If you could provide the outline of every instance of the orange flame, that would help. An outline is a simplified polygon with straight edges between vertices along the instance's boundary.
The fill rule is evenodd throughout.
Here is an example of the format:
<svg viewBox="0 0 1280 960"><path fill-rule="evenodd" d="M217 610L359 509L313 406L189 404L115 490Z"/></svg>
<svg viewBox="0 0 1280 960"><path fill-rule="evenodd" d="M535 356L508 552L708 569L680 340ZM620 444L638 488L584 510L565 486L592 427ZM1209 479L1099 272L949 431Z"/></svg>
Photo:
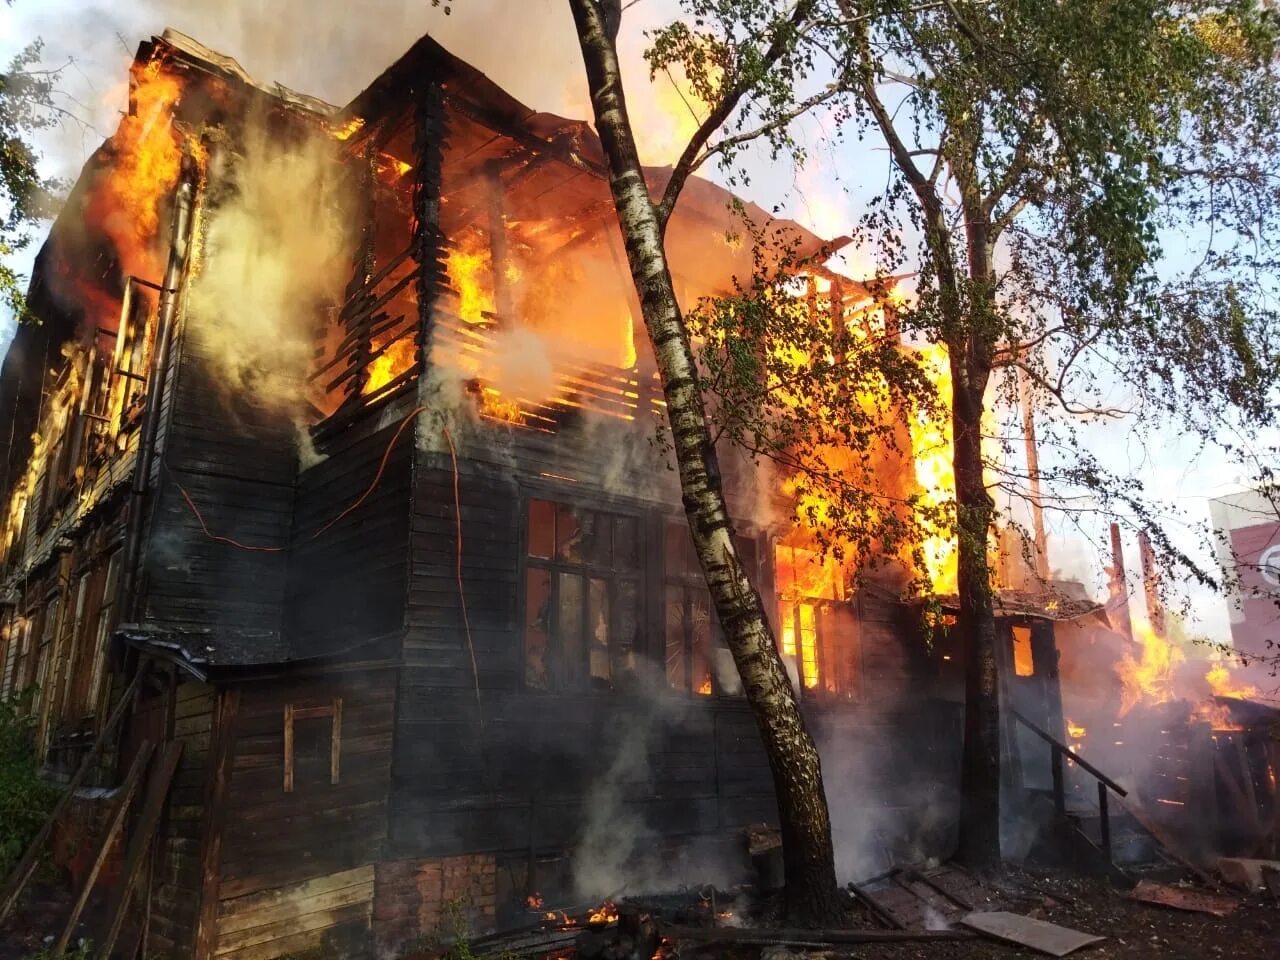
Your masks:
<svg viewBox="0 0 1280 960"><path fill-rule="evenodd" d="M87 200L85 219L103 231L113 243L124 272L154 279L161 266L155 241L159 231L161 203L178 181L182 159L181 140L172 125L172 113L182 94L181 80L164 70L162 62L157 60L131 67L133 112L125 115L110 141L113 159Z"/></svg>
<svg viewBox="0 0 1280 960"><path fill-rule="evenodd" d="M1235 681L1232 676L1230 668L1222 661L1214 662L1205 675L1205 679L1209 684L1214 696L1241 699L1252 699L1258 697L1258 688L1254 686Z"/></svg>
<svg viewBox="0 0 1280 960"><path fill-rule="evenodd" d="M1144 618L1134 618L1134 638L1141 650L1136 657L1132 650L1126 650L1123 658L1116 668L1123 685L1118 716L1123 717L1139 703L1154 704L1166 703L1175 699L1174 684L1174 671L1185 659L1184 652L1159 635Z"/></svg>
<svg viewBox="0 0 1280 960"><path fill-rule="evenodd" d="M611 901L606 900L589 914L588 923L595 925L610 923L618 919L618 912L615 904Z"/></svg>
<svg viewBox="0 0 1280 960"><path fill-rule="evenodd" d="M954 458L950 423L930 418L922 411L911 419L910 430L915 472L921 491L918 503L922 508L939 512L947 510L954 501L955 491ZM954 593L957 588L957 545L954 535L939 523L926 521L925 526L931 529L921 545L927 575L935 594ZM920 351L924 369L932 382L940 402L950 409L951 375L946 347L940 344L929 344Z"/></svg>

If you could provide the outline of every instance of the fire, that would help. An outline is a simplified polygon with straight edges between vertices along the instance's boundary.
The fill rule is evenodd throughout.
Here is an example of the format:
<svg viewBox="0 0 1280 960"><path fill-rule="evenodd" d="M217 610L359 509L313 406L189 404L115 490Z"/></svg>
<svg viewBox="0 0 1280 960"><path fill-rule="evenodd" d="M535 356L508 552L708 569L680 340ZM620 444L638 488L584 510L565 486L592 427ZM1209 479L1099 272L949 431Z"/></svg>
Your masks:
<svg viewBox="0 0 1280 960"><path fill-rule="evenodd" d="M1081 750L1084 739L1087 735L1087 731L1085 727L1074 723L1071 719L1067 718L1064 722L1068 739L1072 750L1078 754Z"/></svg>
<svg viewBox="0 0 1280 960"><path fill-rule="evenodd" d="M449 251L446 262L449 279L458 297L458 316L469 324L481 324L487 322L495 310L495 303L489 279L492 265L491 254L483 239L474 234L467 234L455 241Z"/></svg>
<svg viewBox="0 0 1280 960"><path fill-rule="evenodd" d="M703 679L696 691L699 695L710 696L713 691L712 678L709 673Z"/></svg>
<svg viewBox="0 0 1280 960"><path fill-rule="evenodd" d="M911 419L911 441L916 477L922 491L918 501L921 508L938 514L949 512L954 501L955 481L951 423L929 418L923 410ZM953 532L946 529L942 523L926 521L925 526L932 529L921 545L927 575L935 593L953 593L957 588L957 544ZM940 344L931 344L919 351L924 367L934 386L940 403L949 409L951 393L951 375L946 347Z"/></svg>
<svg viewBox="0 0 1280 960"><path fill-rule="evenodd" d="M616 906L613 901L606 900L589 914L588 923L594 925L600 925L615 922L618 918L618 912Z"/></svg>
<svg viewBox="0 0 1280 960"><path fill-rule="evenodd" d="M351 119L341 127L334 130L333 136L340 141L345 141L349 139L361 130L365 124L365 120L358 116Z"/></svg>
<svg viewBox="0 0 1280 960"><path fill-rule="evenodd" d="M1220 661L1213 663L1205 675L1205 679L1209 684L1214 696L1241 699L1252 699L1258 697L1258 689L1254 686L1237 682L1232 679L1230 668L1224 663Z"/></svg>
<svg viewBox="0 0 1280 960"><path fill-rule="evenodd" d="M1166 703L1175 699L1174 684L1174 671L1185 659L1184 652L1159 635L1145 619L1134 618L1134 636L1140 647L1140 655L1136 657L1130 649L1126 651L1123 659L1116 667L1123 685L1118 716L1123 717L1139 703L1155 704Z"/></svg>
<svg viewBox="0 0 1280 960"><path fill-rule="evenodd" d="M526 906L530 909L542 909L544 902L540 894L535 892L526 898Z"/></svg>
<svg viewBox="0 0 1280 960"><path fill-rule="evenodd" d="M362 392L366 395L372 394L380 390L409 368L415 362L416 342L413 337L404 337L391 345L369 365L368 376Z"/></svg>
<svg viewBox="0 0 1280 960"><path fill-rule="evenodd" d="M171 124L173 111L181 97L182 87L178 78L164 70L162 61L156 60L134 65L131 71L133 112L125 115L110 142L113 159L89 197L85 213L87 221L101 229L113 243L123 271L155 280L161 266L155 243L160 228L161 205L179 179L182 157L181 140Z"/></svg>
<svg viewBox="0 0 1280 960"><path fill-rule="evenodd" d="M1212 700L1206 700L1198 704L1194 712L1195 719L1210 724L1213 730L1227 732L1243 730L1243 726L1235 722L1230 709L1226 704L1217 703Z"/></svg>

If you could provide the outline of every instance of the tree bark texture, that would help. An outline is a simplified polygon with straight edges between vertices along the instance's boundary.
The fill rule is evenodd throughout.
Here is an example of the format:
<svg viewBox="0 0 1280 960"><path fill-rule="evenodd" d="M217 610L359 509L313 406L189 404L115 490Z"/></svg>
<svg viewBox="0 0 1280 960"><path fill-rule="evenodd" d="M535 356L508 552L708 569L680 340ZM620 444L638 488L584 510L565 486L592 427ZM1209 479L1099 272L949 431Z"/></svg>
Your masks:
<svg viewBox="0 0 1280 960"><path fill-rule="evenodd" d="M965 650L965 706L961 788L963 804L959 840L959 859L972 869L990 874L1000 868L1001 709L991 571L988 562L988 540L994 516L994 504L985 484L982 450L982 425L985 392L990 378L995 344L991 338L994 284L993 244L976 179L976 157L962 151L967 160L957 165L965 217L968 267L967 316L952 329L966 332L948 344L953 384L953 443L956 486L959 627Z"/></svg>
<svg viewBox="0 0 1280 960"><path fill-rule="evenodd" d="M675 295L658 214L645 181L627 111L615 45L600 0L569 0L579 37L597 127L606 155L611 190L631 272L663 385L686 514L707 584L769 758L779 812L786 878L786 910L793 923L817 923L832 918L839 909L829 815L818 752L805 723L766 616L763 600L746 574L737 553L686 326Z"/></svg>

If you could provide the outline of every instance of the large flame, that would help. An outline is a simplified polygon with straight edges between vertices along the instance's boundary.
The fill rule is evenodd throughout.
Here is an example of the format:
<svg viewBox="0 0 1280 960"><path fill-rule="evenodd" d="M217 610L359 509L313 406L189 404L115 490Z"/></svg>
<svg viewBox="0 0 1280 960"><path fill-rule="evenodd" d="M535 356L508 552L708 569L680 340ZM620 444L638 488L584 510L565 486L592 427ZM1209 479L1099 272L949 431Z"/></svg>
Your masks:
<svg viewBox="0 0 1280 960"><path fill-rule="evenodd" d="M85 212L86 220L106 234L115 247L123 272L154 280L162 266L156 241L159 231L162 205L179 178L182 159L181 140L172 125L172 113L182 94L181 82L156 59L143 64L135 63L131 69L133 112L124 116L110 142L112 160L88 198Z"/></svg>
<svg viewBox="0 0 1280 960"><path fill-rule="evenodd" d="M1150 706L1181 700L1195 702L1193 713L1197 718L1221 730L1235 729L1228 706L1214 703L1213 697L1248 699L1258 696L1257 688L1234 678L1228 665L1220 660L1208 663L1203 677L1211 696L1204 696L1204 687L1196 687L1191 669L1179 670L1188 659L1184 649L1158 633L1144 616L1134 617L1134 636L1138 649L1126 651L1116 668L1123 685L1119 713L1121 718L1139 705Z"/></svg>
<svg viewBox="0 0 1280 960"><path fill-rule="evenodd" d="M911 441L916 475L921 491L918 502L923 509L941 514L947 513L953 508L955 493L954 455L951 423L943 419L935 419L920 410L911 420ZM948 524L925 520L924 525L928 531L921 545L927 575L935 594L953 593L957 588L957 543L953 531L948 529ZM946 347L940 344L930 344L921 349L920 358L943 409L949 410L951 395L951 374Z"/></svg>
<svg viewBox="0 0 1280 960"><path fill-rule="evenodd" d="M1140 703L1148 705L1167 703L1176 698L1174 686L1176 668L1185 660L1185 653L1156 632L1145 618L1135 616L1133 624L1134 639L1138 646L1138 651L1127 650L1116 668L1123 685L1118 716L1123 717Z"/></svg>

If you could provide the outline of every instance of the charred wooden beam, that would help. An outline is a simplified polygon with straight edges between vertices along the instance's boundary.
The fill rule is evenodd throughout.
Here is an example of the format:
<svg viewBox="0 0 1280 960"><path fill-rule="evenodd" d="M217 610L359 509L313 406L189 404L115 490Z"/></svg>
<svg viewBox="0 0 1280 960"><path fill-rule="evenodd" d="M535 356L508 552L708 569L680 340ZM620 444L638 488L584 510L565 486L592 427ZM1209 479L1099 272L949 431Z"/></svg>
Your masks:
<svg viewBox="0 0 1280 960"><path fill-rule="evenodd" d="M490 252L490 267L496 312L502 323L510 324L514 319L515 310L508 274L510 260L504 204L504 191L499 168L494 162L485 163L485 181L488 221L488 233Z"/></svg>
<svg viewBox="0 0 1280 960"><path fill-rule="evenodd" d="M418 334L419 366L425 370L428 363L434 310L442 288L447 281L447 270L444 262L446 241L441 226L441 189L444 151L447 134L447 123L444 90L439 82L430 82L422 89L415 102L414 125L414 154L416 159L413 189L414 234L412 242L418 277Z"/></svg>

